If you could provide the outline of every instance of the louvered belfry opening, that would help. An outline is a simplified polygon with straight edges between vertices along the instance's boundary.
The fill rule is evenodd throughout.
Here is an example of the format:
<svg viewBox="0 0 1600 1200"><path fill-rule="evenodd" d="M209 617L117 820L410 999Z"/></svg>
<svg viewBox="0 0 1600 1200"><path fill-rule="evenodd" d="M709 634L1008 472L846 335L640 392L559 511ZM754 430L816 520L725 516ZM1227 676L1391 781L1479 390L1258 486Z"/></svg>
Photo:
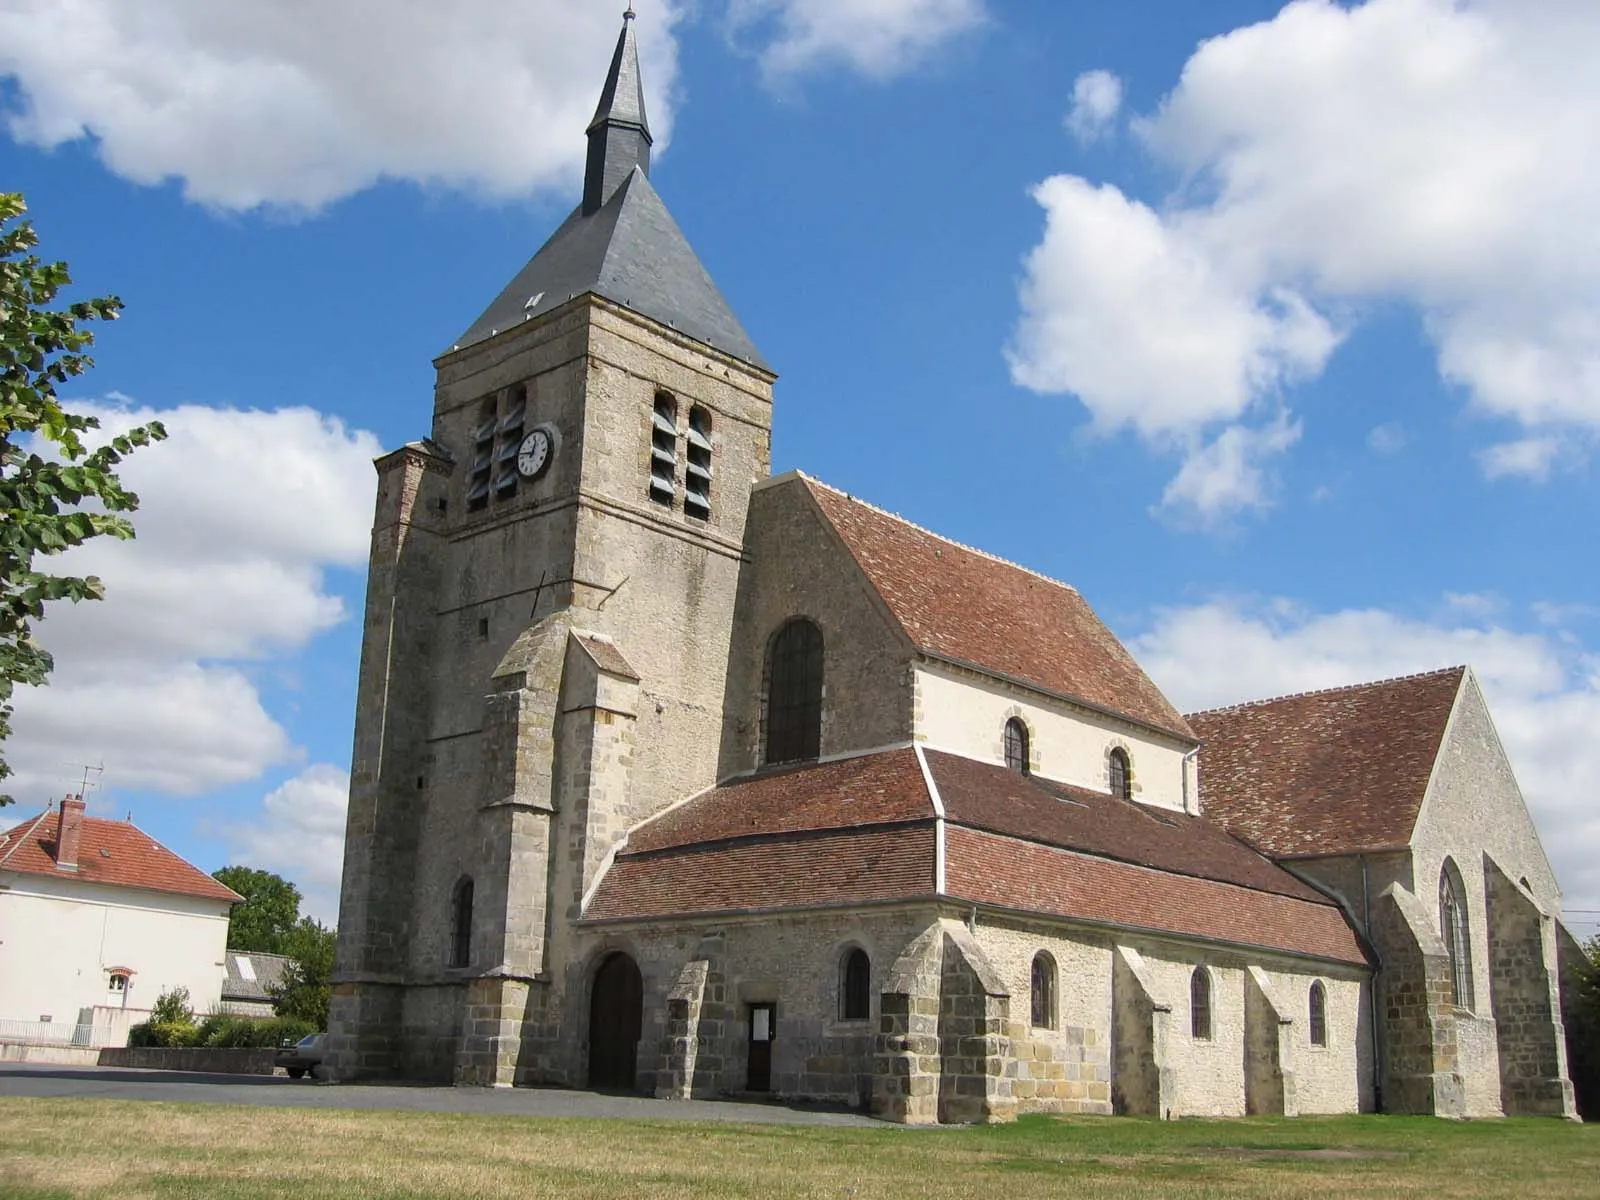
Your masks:
<svg viewBox="0 0 1600 1200"><path fill-rule="evenodd" d="M677 405L673 396L661 391L656 397L652 417L651 454L648 496L654 502L670 508L674 505L677 489Z"/></svg>
<svg viewBox="0 0 1600 1200"><path fill-rule="evenodd" d="M712 461L712 419L709 411L698 405L690 409L687 436L687 456L684 509L686 515L708 521L711 515Z"/></svg>
<svg viewBox="0 0 1600 1200"><path fill-rule="evenodd" d="M766 728L766 764L776 764L813 760L819 757L823 685L824 646L821 631L809 620L801 618L787 623L775 637L771 645Z"/></svg>

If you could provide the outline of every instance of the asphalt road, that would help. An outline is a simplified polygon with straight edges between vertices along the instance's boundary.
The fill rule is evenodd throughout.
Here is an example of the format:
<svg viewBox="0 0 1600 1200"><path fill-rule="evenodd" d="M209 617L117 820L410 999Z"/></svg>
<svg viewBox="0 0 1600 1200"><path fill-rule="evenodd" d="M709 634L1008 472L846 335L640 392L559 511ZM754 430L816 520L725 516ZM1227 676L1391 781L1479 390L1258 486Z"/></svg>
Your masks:
<svg viewBox="0 0 1600 1200"><path fill-rule="evenodd" d="M637 1096L539 1088L489 1089L424 1086L333 1085L283 1077L217 1075L100 1067L73 1067L10 1063L0 1066L0 1097L85 1098L341 1109L359 1109L535 1117L614 1118L843 1126L870 1126L878 1123L855 1113L732 1101L675 1102Z"/></svg>

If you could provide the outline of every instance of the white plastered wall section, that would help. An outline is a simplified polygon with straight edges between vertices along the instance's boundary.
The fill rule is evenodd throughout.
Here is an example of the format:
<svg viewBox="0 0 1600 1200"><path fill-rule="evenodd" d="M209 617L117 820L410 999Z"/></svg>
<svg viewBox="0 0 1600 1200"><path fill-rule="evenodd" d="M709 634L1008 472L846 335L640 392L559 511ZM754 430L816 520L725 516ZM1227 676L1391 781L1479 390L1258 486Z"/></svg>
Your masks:
<svg viewBox="0 0 1600 1200"><path fill-rule="evenodd" d="M983 761L1004 764L1004 727L1009 718L1020 718L1029 730L1031 772L1047 780L1101 792L1108 792L1110 755L1114 746L1125 750L1131 762L1134 800L1174 811L1183 811L1186 795L1192 812L1199 806L1192 746L1132 723L999 680L923 660L914 667L915 704L914 737L926 746Z"/></svg>
<svg viewBox="0 0 1600 1200"><path fill-rule="evenodd" d="M180 986L188 989L192 1009L207 1014L220 1005L229 906L219 901L2 871L0 879L9 889L0 892L0 1019L34 1021L47 1017L54 1023L77 1023L81 1010L98 1005L123 1005L131 1009L149 1009L162 993ZM125 967L134 971L126 996L109 991L110 968Z"/></svg>
<svg viewBox="0 0 1600 1200"><path fill-rule="evenodd" d="M1458 1062L1465 1089L1468 1117L1501 1113L1499 1058L1491 999L1488 913L1483 855L1488 854L1512 881L1526 880L1529 893L1548 914L1560 915L1561 892L1474 674L1468 670L1458 693L1412 837L1413 888L1437 928L1439 882L1446 858L1454 862L1461 874L1469 922L1474 1000L1471 1016L1463 1016L1457 1023Z"/></svg>
<svg viewBox="0 0 1600 1200"><path fill-rule="evenodd" d="M1373 1052L1367 982L1345 975L1291 970L1278 966L1262 970L1282 1018L1289 1019L1297 1104L1301 1115L1338 1114L1371 1111ZM1320 981L1325 993L1325 1045L1313 1044L1310 1023L1310 1002L1312 985Z"/></svg>

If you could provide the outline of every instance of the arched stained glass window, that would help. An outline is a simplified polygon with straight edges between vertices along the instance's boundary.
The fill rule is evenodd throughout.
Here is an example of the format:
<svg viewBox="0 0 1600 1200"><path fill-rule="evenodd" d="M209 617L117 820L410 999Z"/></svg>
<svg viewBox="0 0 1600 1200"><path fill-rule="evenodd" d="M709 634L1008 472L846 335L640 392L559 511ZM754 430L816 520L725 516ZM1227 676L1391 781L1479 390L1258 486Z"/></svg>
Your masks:
<svg viewBox="0 0 1600 1200"><path fill-rule="evenodd" d="M1441 871L1439 890L1440 931L1448 954L1453 1000L1460 1008L1472 1009L1474 1004L1469 917L1460 872L1452 860L1447 859Z"/></svg>
<svg viewBox="0 0 1600 1200"><path fill-rule="evenodd" d="M1326 989L1320 980L1312 983L1309 995L1309 1032L1311 1044L1320 1047L1326 1047L1328 1040L1326 1001Z"/></svg>
<svg viewBox="0 0 1600 1200"><path fill-rule="evenodd" d="M852 948L845 956L841 965L840 1015L843 1020L867 1020L870 1016L870 960L865 951L859 948Z"/></svg>
<svg viewBox="0 0 1600 1200"><path fill-rule="evenodd" d="M819 757L823 685L823 639L820 630L811 621L802 618L791 621L779 630L771 643L766 728L766 764L777 764L810 760Z"/></svg>
<svg viewBox="0 0 1600 1200"><path fill-rule="evenodd" d="M1011 718L1006 723L1004 729L1004 751L1006 765L1009 769L1025 775L1030 771L1030 756L1029 735L1027 727L1019 718Z"/></svg>
<svg viewBox="0 0 1600 1200"><path fill-rule="evenodd" d="M1037 1028L1052 1029L1056 1027L1056 964L1048 953L1041 951L1033 959L1031 971L1031 1025Z"/></svg>
<svg viewBox="0 0 1600 1200"><path fill-rule="evenodd" d="M1207 969L1202 966L1195 969L1191 978L1191 1033L1193 1038L1199 1040L1210 1040L1212 1036L1212 998L1211 979Z"/></svg>
<svg viewBox="0 0 1600 1200"><path fill-rule="evenodd" d="M1128 753L1120 747L1115 747L1109 753L1109 775L1110 793L1115 797L1126 800L1132 800L1131 764Z"/></svg>

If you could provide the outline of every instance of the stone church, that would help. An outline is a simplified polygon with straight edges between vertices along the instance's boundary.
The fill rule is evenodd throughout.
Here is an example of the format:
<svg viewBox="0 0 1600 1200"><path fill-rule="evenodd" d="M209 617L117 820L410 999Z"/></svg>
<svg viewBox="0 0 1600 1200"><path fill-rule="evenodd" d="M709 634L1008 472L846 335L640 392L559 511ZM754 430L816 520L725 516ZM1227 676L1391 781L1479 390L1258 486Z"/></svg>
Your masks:
<svg viewBox="0 0 1600 1200"><path fill-rule="evenodd" d="M1561 1012L1560 893L1473 675L1467 668L1186 716L1176 711L1074 588L937 535L801 474L769 477L775 375L702 266L650 182L651 144L630 11L592 123L582 204L439 359L431 434L379 459L329 1049L335 1077L618 1088L683 1099L749 1093L860 1106L899 1123L1002 1121L1024 1112L1242 1115L1355 1112L1573 1115Z"/></svg>

